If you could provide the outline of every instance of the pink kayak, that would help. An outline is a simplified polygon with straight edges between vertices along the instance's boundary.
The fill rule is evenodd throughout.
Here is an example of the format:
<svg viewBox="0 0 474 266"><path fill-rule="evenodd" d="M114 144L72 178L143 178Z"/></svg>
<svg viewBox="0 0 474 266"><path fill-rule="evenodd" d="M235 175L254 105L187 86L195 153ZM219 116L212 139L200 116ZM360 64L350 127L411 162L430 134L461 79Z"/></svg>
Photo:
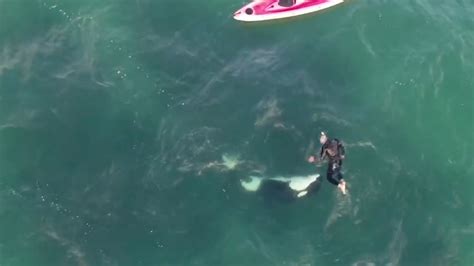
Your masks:
<svg viewBox="0 0 474 266"><path fill-rule="evenodd" d="M344 2L344 0L254 0L254 1L244 6L234 13L234 19L241 21L245 21L249 22L256 21L261 21L285 18L297 16L306 14L322 10Z"/></svg>

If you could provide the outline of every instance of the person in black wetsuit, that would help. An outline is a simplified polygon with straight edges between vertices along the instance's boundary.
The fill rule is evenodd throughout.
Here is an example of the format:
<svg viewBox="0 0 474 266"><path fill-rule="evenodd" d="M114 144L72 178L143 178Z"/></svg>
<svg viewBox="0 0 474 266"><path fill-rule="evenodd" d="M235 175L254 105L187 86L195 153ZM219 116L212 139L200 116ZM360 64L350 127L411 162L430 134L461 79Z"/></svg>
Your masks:
<svg viewBox="0 0 474 266"><path fill-rule="evenodd" d="M344 180L341 172L342 162L345 157L345 149L341 141L335 138L330 140L325 133L321 131L320 142L322 145L319 155L319 160L322 161L328 157L327 179L329 182L337 186L341 190L343 194L346 194L346 183ZM308 162L312 163L316 161L316 157L311 155L308 159Z"/></svg>

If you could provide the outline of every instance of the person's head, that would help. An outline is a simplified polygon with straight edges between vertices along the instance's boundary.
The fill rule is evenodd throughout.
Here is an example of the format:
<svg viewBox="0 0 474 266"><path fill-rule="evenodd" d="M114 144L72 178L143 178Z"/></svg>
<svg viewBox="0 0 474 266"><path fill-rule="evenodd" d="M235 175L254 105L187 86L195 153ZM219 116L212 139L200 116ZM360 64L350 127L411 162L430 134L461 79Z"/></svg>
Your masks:
<svg viewBox="0 0 474 266"><path fill-rule="evenodd" d="M324 132L321 132L320 139L320 143L322 144L327 143L325 142L329 139L328 138Z"/></svg>

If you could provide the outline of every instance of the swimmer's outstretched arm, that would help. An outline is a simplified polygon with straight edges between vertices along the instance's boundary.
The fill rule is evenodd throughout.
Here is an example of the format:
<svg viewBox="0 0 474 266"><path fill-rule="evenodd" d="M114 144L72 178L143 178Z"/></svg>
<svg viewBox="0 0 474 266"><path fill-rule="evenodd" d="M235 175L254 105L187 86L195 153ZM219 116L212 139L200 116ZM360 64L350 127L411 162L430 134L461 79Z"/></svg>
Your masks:
<svg viewBox="0 0 474 266"><path fill-rule="evenodd" d="M324 161L326 158L326 153L323 145L320 150L319 155L319 159L317 156L313 155L308 158L308 162L311 163L315 163Z"/></svg>

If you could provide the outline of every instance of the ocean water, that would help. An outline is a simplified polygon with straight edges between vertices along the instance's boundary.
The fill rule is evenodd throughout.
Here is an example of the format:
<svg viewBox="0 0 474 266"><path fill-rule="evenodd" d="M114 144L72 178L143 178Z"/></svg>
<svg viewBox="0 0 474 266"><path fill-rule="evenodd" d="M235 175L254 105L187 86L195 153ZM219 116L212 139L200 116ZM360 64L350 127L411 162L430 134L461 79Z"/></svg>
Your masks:
<svg viewBox="0 0 474 266"><path fill-rule="evenodd" d="M474 265L474 2L470 0L395 1L351 0L321 13L281 21L251 24L234 21L231 14L246 3L241 0L179 1L161 0L0 0L0 266L47 266L64 265L95 266L208 265L342 265L366 266L383 265ZM319 149L318 135L321 130L343 141L347 152L342 170L350 192L344 196L325 180L325 164L309 165L305 159ZM321 187L298 200L290 198L279 190L248 192L240 183L252 176L307 176L320 173Z"/></svg>

